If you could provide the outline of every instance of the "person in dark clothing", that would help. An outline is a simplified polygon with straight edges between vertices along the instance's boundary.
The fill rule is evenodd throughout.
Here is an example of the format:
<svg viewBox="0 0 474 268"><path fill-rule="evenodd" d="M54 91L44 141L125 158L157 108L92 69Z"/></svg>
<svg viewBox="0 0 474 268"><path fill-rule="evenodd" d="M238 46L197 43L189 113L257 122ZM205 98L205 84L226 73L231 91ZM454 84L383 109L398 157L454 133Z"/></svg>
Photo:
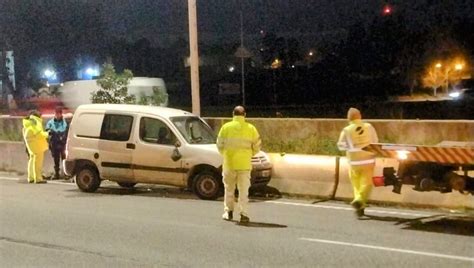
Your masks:
<svg viewBox="0 0 474 268"><path fill-rule="evenodd" d="M54 167L55 173L53 179L59 179L60 175L59 176L60 166L60 160L65 160L65 148L67 136L67 132L68 126L66 120L63 118L62 109L61 107L57 107L55 111L55 116L53 119L49 120L46 126L46 129L49 133L49 148L51 152L52 156L54 160Z"/></svg>

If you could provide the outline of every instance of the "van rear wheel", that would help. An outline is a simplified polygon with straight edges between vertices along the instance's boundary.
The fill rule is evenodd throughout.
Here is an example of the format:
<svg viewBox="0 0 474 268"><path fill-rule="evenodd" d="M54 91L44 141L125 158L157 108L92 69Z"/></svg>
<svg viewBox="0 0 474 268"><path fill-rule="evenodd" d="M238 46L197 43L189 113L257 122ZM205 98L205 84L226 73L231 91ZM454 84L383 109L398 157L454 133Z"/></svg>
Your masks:
<svg viewBox="0 0 474 268"><path fill-rule="evenodd" d="M117 182L118 185L124 188L133 188L136 184L137 183L122 182Z"/></svg>
<svg viewBox="0 0 474 268"><path fill-rule="evenodd" d="M219 176L214 173L210 171L203 171L199 173L194 177L193 189L194 193L201 199L208 200L214 200L218 198L222 191L222 184Z"/></svg>
<svg viewBox="0 0 474 268"><path fill-rule="evenodd" d="M99 187L101 182L97 171L95 168L88 166L83 166L79 171L76 176L76 183L79 189L84 192L92 192L96 191Z"/></svg>

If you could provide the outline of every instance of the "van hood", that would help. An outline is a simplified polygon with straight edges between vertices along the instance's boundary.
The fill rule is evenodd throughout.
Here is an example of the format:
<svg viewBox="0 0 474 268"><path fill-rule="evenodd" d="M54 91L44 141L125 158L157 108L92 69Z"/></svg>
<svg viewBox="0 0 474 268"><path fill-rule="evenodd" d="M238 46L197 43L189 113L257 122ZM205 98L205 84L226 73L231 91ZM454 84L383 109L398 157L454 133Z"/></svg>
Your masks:
<svg viewBox="0 0 474 268"><path fill-rule="evenodd" d="M216 144L193 144L186 147L186 154L183 147L183 155L187 155L187 161L191 162L200 163L206 163L211 165L217 168L222 165L223 159L217 149Z"/></svg>
<svg viewBox="0 0 474 268"><path fill-rule="evenodd" d="M189 146L192 147L199 148L199 150L203 150L211 154L216 154L220 155L217 148L216 144L193 144Z"/></svg>

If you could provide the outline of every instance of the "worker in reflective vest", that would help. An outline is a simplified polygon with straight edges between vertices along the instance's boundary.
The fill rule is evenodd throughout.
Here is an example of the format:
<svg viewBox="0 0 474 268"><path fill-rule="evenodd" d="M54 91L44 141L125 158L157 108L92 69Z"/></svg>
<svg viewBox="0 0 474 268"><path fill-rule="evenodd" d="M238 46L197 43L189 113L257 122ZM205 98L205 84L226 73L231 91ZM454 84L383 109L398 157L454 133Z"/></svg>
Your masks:
<svg viewBox="0 0 474 268"><path fill-rule="evenodd" d="M43 180L42 173L42 169L44 156L44 152L48 149L48 143L47 141L48 133L43 130L43 122L41 118L41 114L37 111L32 111L28 117L23 119L23 137L29 154L28 169L28 183L47 183Z"/></svg>
<svg viewBox="0 0 474 268"><path fill-rule="evenodd" d="M378 141L377 133L371 124L361 121L362 117L360 111L355 108L350 108L347 113L347 117L349 121L349 125L342 130L337 144L340 151L346 151L346 155L349 163L349 175L353 189L354 194L354 198L351 204L356 209L356 214L360 219L364 214L364 209L367 203L368 197L372 188L372 182L373 172L375 165L375 156L373 153L363 150L367 146L372 143L377 143Z"/></svg>
<svg viewBox="0 0 474 268"><path fill-rule="evenodd" d="M259 152L261 144L259 133L253 125L245 121L246 112L243 106L236 106L233 112L233 120L223 125L219 132L217 140L217 146L219 151L223 156L223 181L225 189L224 202L224 210L223 219L229 221L233 219L234 201L234 197L235 187L237 186L239 193L239 198L238 202L241 216L240 222L245 223L249 222L248 209L248 190L250 186L250 173L252 168L251 161L252 156Z"/></svg>

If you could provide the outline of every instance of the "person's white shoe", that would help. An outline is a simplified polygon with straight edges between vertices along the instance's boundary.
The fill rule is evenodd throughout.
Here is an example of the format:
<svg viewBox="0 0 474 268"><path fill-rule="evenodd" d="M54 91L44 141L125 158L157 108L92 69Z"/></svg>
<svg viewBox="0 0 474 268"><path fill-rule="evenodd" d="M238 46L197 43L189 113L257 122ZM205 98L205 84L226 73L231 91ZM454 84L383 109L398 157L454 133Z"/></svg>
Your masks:
<svg viewBox="0 0 474 268"><path fill-rule="evenodd" d="M222 214L222 219L227 221L231 221L233 218L233 212L231 211L227 211L229 212L224 212L223 216Z"/></svg>

